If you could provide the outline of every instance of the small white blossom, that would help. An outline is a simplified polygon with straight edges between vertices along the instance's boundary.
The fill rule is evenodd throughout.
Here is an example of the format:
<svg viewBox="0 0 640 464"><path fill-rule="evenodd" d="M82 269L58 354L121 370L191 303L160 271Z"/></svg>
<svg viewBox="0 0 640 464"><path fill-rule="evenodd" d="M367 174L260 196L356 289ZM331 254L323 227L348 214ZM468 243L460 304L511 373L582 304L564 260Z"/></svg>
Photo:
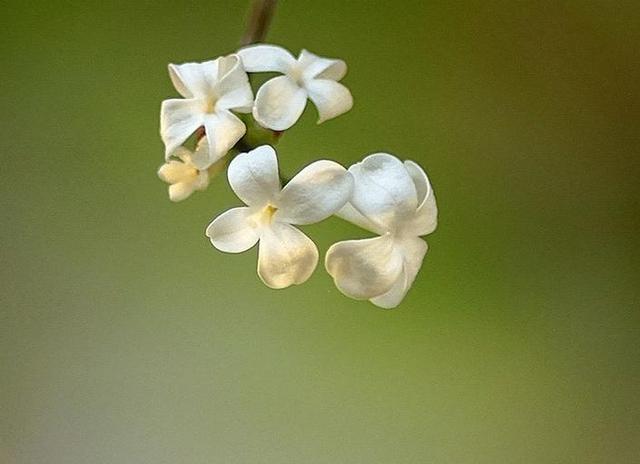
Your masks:
<svg viewBox="0 0 640 464"><path fill-rule="evenodd" d="M402 162L392 155L379 152L348 168L355 181L353 192L349 202L337 215L380 236L374 238L344 241L334 244L327 253L325 265L339 290L349 297L369 300L376 305L385 308L394 308L401 302L415 279L427 250L427 243L420 237L434 231L437 225L437 209L434 195L427 176L420 166L411 161Z"/></svg>
<svg viewBox="0 0 640 464"><path fill-rule="evenodd" d="M167 159L200 127L204 127L209 149L208 154L199 161L199 168L204 169L226 154L242 137L246 131L245 125L231 110L247 113L251 111L253 100L253 95L247 76L237 55L231 55L200 63L187 63L179 65L169 64L169 74L176 89L184 99L169 99L162 102L161 111L161 136L165 146L165 155Z"/></svg>
<svg viewBox="0 0 640 464"><path fill-rule="evenodd" d="M339 82L346 75L347 67L344 61L319 57L303 49L297 60L286 50L278 46L261 44L247 47L238 51L247 72L278 72L284 74L267 81L257 92L253 113L254 119L263 126L273 130L280 131L290 128L299 118L304 110L308 98L316 105L319 115L318 124L338 116L350 110L353 105L353 99L349 90Z"/></svg>
<svg viewBox="0 0 640 464"><path fill-rule="evenodd" d="M180 161L174 159L167 162L160 167L158 171L158 175L160 179L170 184L169 189L169 199L175 202L181 201L187 198L196 190L202 191L206 189L209 183L209 173L207 169L200 169L194 161L200 158L208 156L208 146L206 139L202 139L194 153L183 147L178 147L174 154Z"/></svg>
<svg viewBox="0 0 640 464"><path fill-rule="evenodd" d="M259 241L258 260L258 273L263 282L271 288L283 288L306 281L315 269L318 259L318 251L314 242L293 225L302 225L316 223L334 214L346 204L353 187L353 179L344 167L332 161L324 160L317 161L307 166L282 188L279 179L277 158L274 149L266 144L249 152L238 155L231 163L228 170L228 180L235 193L247 206L230 209L220 215L208 226L206 233L214 247L224 252L235 253L246 251Z"/></svg>

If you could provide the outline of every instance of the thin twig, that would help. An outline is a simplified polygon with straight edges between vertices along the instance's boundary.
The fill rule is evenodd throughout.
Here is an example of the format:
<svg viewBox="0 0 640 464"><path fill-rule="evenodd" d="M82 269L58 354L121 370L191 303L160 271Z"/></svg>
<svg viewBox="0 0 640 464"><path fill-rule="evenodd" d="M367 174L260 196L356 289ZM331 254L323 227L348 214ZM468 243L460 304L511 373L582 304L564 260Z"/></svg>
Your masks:
<svg viewBox="0 0 640 464"><path fill-rule="evenodd" d="M241 46L245 46L257 42L262 42L265 38L274 13L277 2L277 0L253 0L250 14L245 32L241 41Z"/></svg>

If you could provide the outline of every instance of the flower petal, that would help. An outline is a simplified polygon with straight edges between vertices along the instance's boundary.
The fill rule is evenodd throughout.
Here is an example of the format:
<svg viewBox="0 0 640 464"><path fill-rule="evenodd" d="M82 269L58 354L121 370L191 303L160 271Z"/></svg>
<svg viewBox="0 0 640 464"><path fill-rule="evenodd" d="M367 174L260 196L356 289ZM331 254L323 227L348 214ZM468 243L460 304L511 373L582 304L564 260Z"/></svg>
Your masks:
<svg viewBox="0 0 640 464"><path fill-rule="evenodd" d="M168 68L170 77L177 91L185 98L200 98L209 95L213 87L213 84L218 75L218 59L199 63L169 64Z"/></svg>
<svg viewBox="0 0 640 464"><path fill-rule="evenodd" d="M368 239L338 242L330 247L325 258L325 266L328 272L333 278L336 286L343 294L356 299L370 299L381 295L389 291L400 275L403 265L402 255L395 245L391 234Z"/></svg>
<svg viewBox="0 0 640 464"><path fill-rule="evenodd" d="M245 204L252 206L260 206L265 205L277 196L280 190L280 184L277 159L275 151L271 146L263 145L247 153L240 154L234 158L228 169L228 180L234 192Z"/></svg>
<svg viewBox="0 0 640 464"><path fill-rule="evenodd" d="M319 115L318 124L330 119L334 118L349 111L353 106L353 98L349 90L343 85L335 81L324 79L315 79L304 83L309 97L313 102L317 108Z"/></svg>
<svg viewBox="0 0 640 464"><path fill-rule="evenodd" d="M176 160L171 160L159 167L158 174L159 178L165 182L172 184L191 179L195 176L195 171L194 167L187 164Z"/></svg>
<svg viewBox="0 0 640 464"><path fill-rule="evenodd" d="M203 124L203 115L200 105L196 100L188 99L170 99L162 102L161 109L160 134L165 146L165 157L167 158L173 154L176 149L185 142L197 128Z"/></svg>
<svg viewBox="0 0 640 464"><path fill-rule="evenodd" d="M275 72L286 73L296 61L292 54L280 46L259 44L246 47L238 51L244 67L247 72Z"/></svg>
<svg viewBox="0 0 640 464"><path fill-rule="evenodd" d="M271 288L278 289L287 287L293 284L300 284L304 282L311 276L318 262L318 251L315 243L299 230L288 224L273 222L271 226L264 229L260 239L258 265L258 274L264 283Z"/></svg>
<svg viewBox="0 0 640 464"><path fill-rule="evenodd" d="M394 156L384 153L380 153L367 156L362 162L353 165L349 169L355 180L354 188L350 203L367 218L387 231L394 231L406 224L412 218L417 206L417 195L415 186L403 163Z"/></svg>
<svg viewBox="0 0 640 464"><path fill-rule="evenodd" d="M216 104L216 109L232 109L236 111L247 113L251 111L253 103L253 93L246 73L237 54L228 56L219 58L220 62L218 72L218 81L215 86L215 92L218 98Z"/></svg>
<svg viewBox="0 0 640 464"><path fill-rule="evenodd" d="M373 232L379 235L384 235L385 231L383 227L371 221L356 209L350 203L346 203L335 215L351 223L368 231Z"/></svg>
<svg viewBox="0 0 640 464"><path fill-rule="evenodd" d="M318 222L334 214L349 200L353 187L353 178L344 167L335 162L327 160L320 160L310 164L297 174L284 188L278 198L275 205L279 209L273 219L293 224L310 224Z"/></svg>
<svg viewBox="0 0 640 464"><path fill-rule="evenodd" d="M317 78L328 79L338 81L343 78L347 71L347 66L344 61L337 59L324 58L312 53L307 50L303 49L300 54L298 61L303 70L302 78L308 80Z"/></svg>
<svg viewBox="0 0 640 464"><path fill-rule="evenodd" d="M226 211L214 219L208 226L205 233L214 247L221 251L231 253L239 253L247 250L256 244L259 238L259 233L251 219L253 211L247 207L237 207Z"/></svg>
<svg viewBox="0 0 640 464"><path fill-rule="evenodd" d="M437 207L434 193L427 175L421 167L413 161L408 160L404 163L407 170L413 179L418 195L418 208L411 225L411 230L418 236L426 235L431 233L437 228Z"/></svg>
<svg viewBox="0 0 640 464"><path fill-rule="evenodd" d="M183 200L189 197L193 193L194 189L193 183L189 182L179 182L169 186L169 197L171 201L178 202Z"/></svg>
<svg viewBox="0 0 640 464"><path fill-rule="evenodd" d="M262 126L273 130L280 131L290 128L300 117L306 105L307 92L296 84L294 81L287 76L278 76L268 81L260 87L256 95L255 104L253 110L253 116Z"/></svg>
<svg viewBox="0 0 640 464"><path fill-rule="evenodd" d="M403 269L395 283L388 292L370 300L373 304L386 309L390 309L399 305L406 295L413 283L421 266L428 247L425 241L416 237L415 239L403 241L400 247L404 257Z"/></svg>
<svg viewBox="0 0 640 464"><path fill-rule="evenodd" d="M225 155L243 136L247 130L244 124L237 116L226 110L223 110L216 113L206 115L204 119L204 123L208 149L208 158L198 159L198 165L200 169L205 169Z"/></svg>

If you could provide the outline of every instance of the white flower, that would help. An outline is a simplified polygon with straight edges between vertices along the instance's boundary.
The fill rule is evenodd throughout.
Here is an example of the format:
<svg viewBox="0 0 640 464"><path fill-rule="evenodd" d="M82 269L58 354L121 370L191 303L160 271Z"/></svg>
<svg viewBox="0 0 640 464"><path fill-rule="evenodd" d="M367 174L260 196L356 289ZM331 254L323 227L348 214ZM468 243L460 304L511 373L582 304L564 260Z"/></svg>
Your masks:
<svg viewBox="0 0 640 464"><path fill-rule="evenodd" d="M330 216L344 206L353 188L353 179L344 167L332 161L324 160L317 161L307 166L281 189L276 154L272 147L264 145L249 152L238 155L231 163L228 170L228 180L235 193L247 206L230 209L220 215L208 226L206 233L215 247L223 252L236 253L246 251L259 241L258 260L258 273L263 282L271 288L283 288L306 281L315 269L318 259L318 251L314 242L293 225L302 225L316 223Z"/></svg>
<svg viewBox="0 0 640 464"><path fill-rule="evenodd" d="M208 155L201 161L199 168L204 169L226 154L242 137L246 130L244 123L229 110L247 113L251 111L253 96L247 75L237 54L201 63L188 63L179 65L169 64L169 74L176 89L184 99L169 99L162 102L161 111L161 136L166 148L165 153L167 160L201 125L205 129L209 150Z"/></svg>
<svg viewBox="0 0 640 464"><path fill-rule="evenodd" d="M381 236L369 239L344 241L332 245L326 255L325 266L340 291L352 298L369 300L376 305L385 308L394 308L401 302L415 279L427 250L427 243L419 237L435 231L437 223L437 210L434 195L427 176L420 166L411 161L402 162L392 155L380 153L368 156L361 162L348 168L355 180L353 192L348 204L337 215Z"/></svg>
<svg viewBox="0 0 640 464"><path fill-rule="evenodd" d="M347 67L343 60L322 58L311 53L306 50L302 50L297 60L286 50L278 46L270 45L253 45L238 51L247 72L277 72L285 74L269 80L258 90L253 111L254 118L262 125L273 130L280 131L290 128L300 117L306 105L307 98L311 99L318 109L320 123L349 111L353 105L353 99L349 89L337 82L346 75Z"/></svg>
<svg viewBox="0 0 640 464"><path fill-rule="evenodd" d="M183 147L179 147L173 154L181 160L171 160L162 165L157 172L160 179L170 184L169 189L169 196L172 201L176 202L181 201L187 198L196 190L202 191L206 189L209 183L209 173L207 169L200 169L194 161L200 158L208 156L208 145L203 137L194 153Z"/></svg>

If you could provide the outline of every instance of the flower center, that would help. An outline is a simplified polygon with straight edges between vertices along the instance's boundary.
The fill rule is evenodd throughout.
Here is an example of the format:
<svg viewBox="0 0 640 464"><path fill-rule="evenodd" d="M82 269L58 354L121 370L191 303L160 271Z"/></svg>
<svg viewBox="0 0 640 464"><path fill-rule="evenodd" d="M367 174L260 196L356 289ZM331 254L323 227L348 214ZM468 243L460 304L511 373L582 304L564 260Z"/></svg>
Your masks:
<svg viewBox="0 0 640 464"><path fill-rule="evenodd" d="M296 63L296 64L292 65L288 73L289 78L293 80L294 82L300 86L302 86L302 81L303 67Z"/></svg>
<svg viewBox="0 0 640 464"><path fill-rule="evenodd" d="M203 103L203 109L205 113L214 113L215 111L216 104L218 99L215 97L211 96L206 98Z"/></svg>

